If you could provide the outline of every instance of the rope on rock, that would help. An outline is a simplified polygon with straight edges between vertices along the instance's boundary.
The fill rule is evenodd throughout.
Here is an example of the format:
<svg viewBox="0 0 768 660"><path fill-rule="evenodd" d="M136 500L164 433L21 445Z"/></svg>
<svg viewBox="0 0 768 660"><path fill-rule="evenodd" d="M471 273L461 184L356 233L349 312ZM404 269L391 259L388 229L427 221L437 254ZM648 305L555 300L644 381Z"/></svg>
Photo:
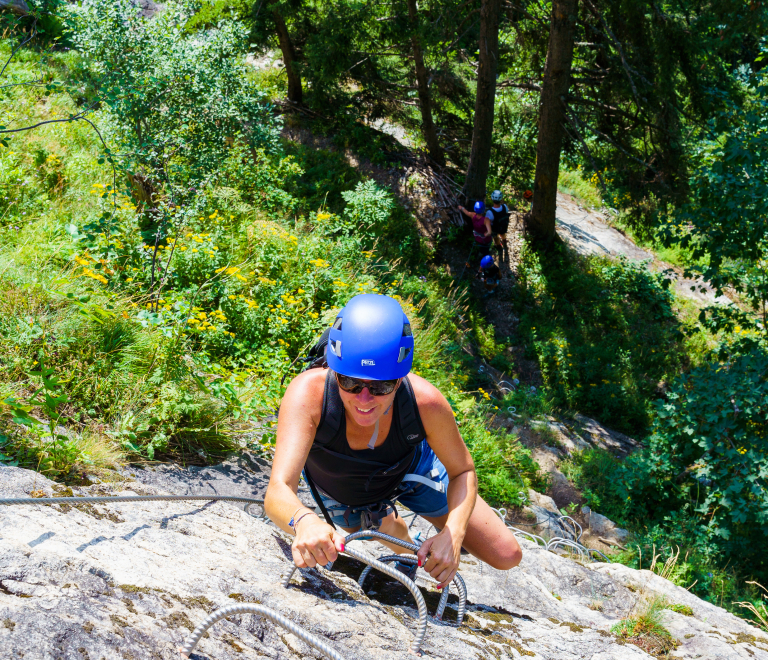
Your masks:
<svg viewBox="0 0 768 660"><path fill-rule="evenodd" d="M506 519L507 509L495 509L491 508L501 519L507 528L513 531L514 535L517 537L521 536L530 538L533 542L544 547L547 551L554 552L555 548L560 547L567 547L576 550L580 556L594 561L593 554L600 555L607 563L612 563L610 559L603 553L598 550L584 546L580 542L583 532L581 525L569 516L562 516L558 517L557 522L561 524L562 529L568 531L563 523L569 523L572 528L571 534L573 538L566 538L559 536L553 537L548 541L540 536L520 529L508 523Z"/></svg>
<svg viewBox="0 0 768 660"><path fill-rule="evenodd" d="M194 630L179 650L181 657L188 659L198 643L207 630L220 620L226 617L237 614L254 614L262 616L292 633L297 637L332 660L344 660L346 659L322 639L306 630L280 614L265 606L258 604L245 603L232 605L217 609L203 620Z"/></svg>

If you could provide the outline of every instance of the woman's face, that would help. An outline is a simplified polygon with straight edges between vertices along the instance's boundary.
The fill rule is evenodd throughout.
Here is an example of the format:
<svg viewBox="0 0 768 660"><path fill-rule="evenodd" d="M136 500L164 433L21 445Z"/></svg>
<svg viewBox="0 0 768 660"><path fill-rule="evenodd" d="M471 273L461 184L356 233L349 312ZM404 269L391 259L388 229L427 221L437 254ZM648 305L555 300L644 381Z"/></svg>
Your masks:
<svg viewBox="0 0 768 660"><path fill-rule="evenodd" d="M382 396L372 396L366 386L359 394L350 394L339 387L339 395L348 414L354 422L360 426L366 427L374 425L391 406L400 385L399 381L397 386L390 394Z"/></svg>

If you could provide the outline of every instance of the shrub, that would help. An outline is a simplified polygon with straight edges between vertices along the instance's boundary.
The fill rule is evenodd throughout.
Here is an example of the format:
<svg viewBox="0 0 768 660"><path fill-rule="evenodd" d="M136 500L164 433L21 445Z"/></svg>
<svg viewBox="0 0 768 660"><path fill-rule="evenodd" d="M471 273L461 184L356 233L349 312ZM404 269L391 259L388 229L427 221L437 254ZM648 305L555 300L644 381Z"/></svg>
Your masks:
<svg viewBox="0 0 768 660"><path fill-rule="evenodd" d="M515 301L521 321L520 327L530 351L537 359L545 385L555 405L570 408L595 417L617 429L632 433L644 433L650 422L649 400L655 395L658 383L669 379L688 363L685 338L672 310L673 299L668 282L659 274L649 272L644 265L623 259L616 261L594 257L584 259L561 249L543 256L524 246L519 269L521 290Z"/></svg>

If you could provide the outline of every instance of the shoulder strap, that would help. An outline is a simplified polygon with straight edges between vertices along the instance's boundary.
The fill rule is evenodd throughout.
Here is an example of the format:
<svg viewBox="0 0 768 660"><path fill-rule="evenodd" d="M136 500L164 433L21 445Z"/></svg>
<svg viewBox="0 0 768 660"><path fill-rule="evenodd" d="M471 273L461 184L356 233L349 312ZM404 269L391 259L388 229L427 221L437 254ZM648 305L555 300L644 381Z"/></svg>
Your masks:
<svg viewBox="0 0 768 660"><path fill-rule="evenodd" d="M409 377L405 377L402 382L402 386L398 392L397 399L397 406L400 428L400 432L407 445L413 446L417 445L426 438L426 433L419 413L413 388L408 378Z"/></svg>
<svg viewBox="0 0 768 660"><path fill-rule="evenodd" d="M326 376L323 398L323 407L320 422L316 431L314 443L320 445L327 445L334 439L340 430L344 413L343 405L340 397L338 393L338 385L332 371L329 369Z"/></svg>

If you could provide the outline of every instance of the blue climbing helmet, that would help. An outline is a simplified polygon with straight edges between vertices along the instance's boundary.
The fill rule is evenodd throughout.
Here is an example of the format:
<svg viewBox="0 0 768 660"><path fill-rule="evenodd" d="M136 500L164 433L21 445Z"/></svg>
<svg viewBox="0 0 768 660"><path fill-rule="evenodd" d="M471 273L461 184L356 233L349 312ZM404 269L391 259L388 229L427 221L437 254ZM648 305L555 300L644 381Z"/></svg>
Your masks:
<svg viewBox="0 0 768 660"><path fill-rule="evenodd" d="M474 211L479 214L483 213L485 209L485 205L483 201L476 201L474 205Z"/></svg>
<svg viewBox="0 0 768 660"><path fill-rule="evenodd" d="M487 255L482 258L480 266L484 269L486 269L493 265L494 263L493 257L489 255Z"/></svg>
<svg viewBox="0 0 768 660"><path fill-rule="evenodd" d="M349 377L373 380L391 380L405 377L412 368L414 344L410 323L398 302L391 297L377 294L363 294L353 297L339 313L330 331L327 354L328 367L338 373Z"/></svg>

